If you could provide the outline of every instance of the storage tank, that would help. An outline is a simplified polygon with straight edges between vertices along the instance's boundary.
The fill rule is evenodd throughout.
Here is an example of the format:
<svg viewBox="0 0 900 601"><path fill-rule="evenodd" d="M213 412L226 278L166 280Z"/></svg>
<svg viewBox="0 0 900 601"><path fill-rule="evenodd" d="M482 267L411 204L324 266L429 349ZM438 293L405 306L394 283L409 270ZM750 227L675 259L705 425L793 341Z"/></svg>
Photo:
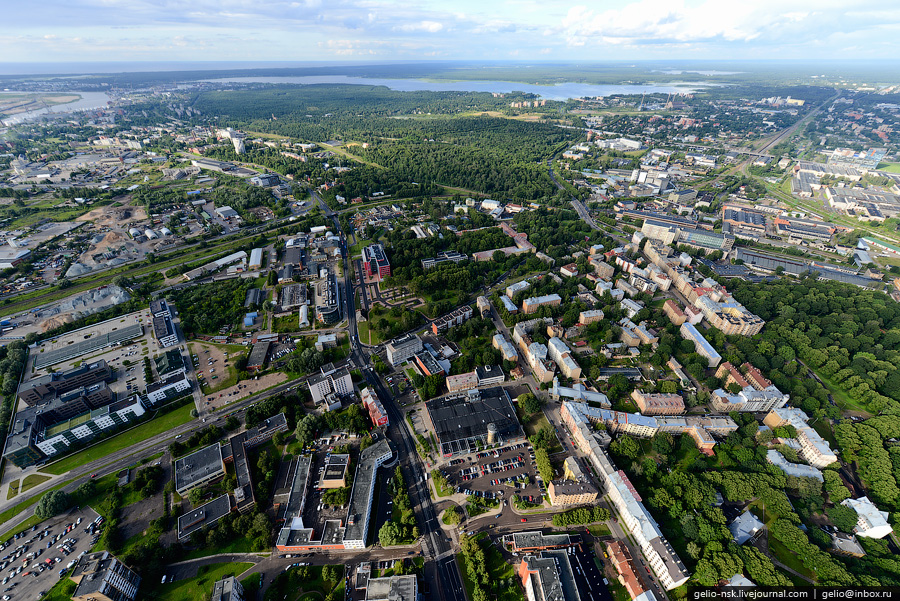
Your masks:
<svg viewBox="0 0 900 601"><path fill-rule="evenodd" d="M307 327L310 325L308 315L308 306L304 304L300 306L299 313L299 327Z"/></svg>
<svg viewBox="0 0 900 601"><path fill-rule="evenodd" d="M487 444L490 445L497 443L498 432L496 424L492 422L487 425Z"/></svg>

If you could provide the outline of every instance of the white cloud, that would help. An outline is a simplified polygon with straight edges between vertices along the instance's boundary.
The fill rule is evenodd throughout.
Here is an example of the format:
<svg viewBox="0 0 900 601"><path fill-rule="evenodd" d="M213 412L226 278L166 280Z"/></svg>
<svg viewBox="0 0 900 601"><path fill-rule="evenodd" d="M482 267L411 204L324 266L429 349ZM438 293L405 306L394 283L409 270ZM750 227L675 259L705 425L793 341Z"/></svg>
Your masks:
<svg viewBox="0 0 900 601"><path fill-rule="evenodd" d="M436 21L424 20L416 23L407 23L397 26L396 29L407 32L414 32L419 31L431 33L436 33L440 31L444 28L443 24Z"/></svg>
<svg viewBox="0 0 900 601"><path fill-rule="evenodd" d="M109 0L45 0L39 6L29 2L12 2L4 8L4 31L32 37L22 47L0 41L0 55L9 60L97 60L145 58L144 49L158 39L161 60L319 60L342 56L482 58L505 55L518 49L522 58L597 60L613 58L707 58L711 59L869 57L895 58L899 53L896 33L900 18L900 3L878 0L629 0L612 1L580 0L576 6L542 0L454 0L453 4L440 0L411 3L398 0ZM72 41L74 37L102 40L105 44L95 49Z"/></svg>

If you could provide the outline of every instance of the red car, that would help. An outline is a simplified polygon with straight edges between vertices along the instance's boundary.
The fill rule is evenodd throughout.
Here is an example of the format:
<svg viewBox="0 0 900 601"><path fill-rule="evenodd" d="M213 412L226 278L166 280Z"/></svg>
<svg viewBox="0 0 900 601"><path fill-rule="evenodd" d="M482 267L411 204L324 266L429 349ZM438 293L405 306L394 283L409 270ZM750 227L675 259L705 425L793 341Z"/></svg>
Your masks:
<svg viewBox="0 0 900 601"><path fill-rule="evenodd" d="M527 522L527 519L526 518L522 518L521 521L521 522L525 523L523 522Z"/></svg>
<svg viewBox="0 0 900 601"><path fill-rule="evenodd" d="M97 476L97 474L95 473L91 475L90 478L96 478Z"/></svg>

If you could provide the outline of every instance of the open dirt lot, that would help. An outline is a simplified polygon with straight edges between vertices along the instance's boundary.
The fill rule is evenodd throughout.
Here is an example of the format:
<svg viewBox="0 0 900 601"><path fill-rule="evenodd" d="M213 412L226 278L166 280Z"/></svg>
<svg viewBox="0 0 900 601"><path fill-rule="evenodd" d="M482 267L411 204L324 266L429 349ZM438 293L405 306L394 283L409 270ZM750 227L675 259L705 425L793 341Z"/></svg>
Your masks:
<svg viewBox="0 0 900 601"><path fill-rule="evenodd" d="M77 218L76 221L88 221L93 222L100 226L104 226L121 229L126 228L129 223L145 220L148 218L146 210L143 206L134 206L127 204L119 207L104 206L94 209Z"/></svg>
<svg viewBox="0 0 900 601"><path fill-rule="evenodd" d="M259 380L245 380L235 385L213 394L206 397L208 401L214 399L206 405L209 410L218 408L260 392L265 389L281 383L288 379L287 375L280 373L274 373L260 376Z"/></svg>
<svg viewBox="0 0 900 601"><path fill-rule="evenodd" d="M205 395L203 402L206 410L213 410L245 397L256 393L287 380L287 375L280 373L267 374L256 379L246 380L236 383L229 379L229 366L240 356L248 352L250 348L240 347L240 351L231 344L230 347L195 341L188 344L192 355L196 355L197 359L192 358L198 380L209 384L212 391ZM226 388L217 388L225 384Z"/></svg>
<svg viewBox="0 0 900 601"><path fill-rule="evenodd" d="M157 493L151 497L140 501L128 507L127 511L123 512L123 520L120 526L122 537L126 540L145 531L149 526L151 520L161 517L164 513L162 493ZM163 476L161 480L165 482L172 478L172 464L170 455L166 454L162 457L154 461L153 464L159 463L163 470ZM166 535L174 535L173 531L167 531ZM132 474L133 479L139 470L135 470ZM147 466L141 466L141 470Z"/></svg>

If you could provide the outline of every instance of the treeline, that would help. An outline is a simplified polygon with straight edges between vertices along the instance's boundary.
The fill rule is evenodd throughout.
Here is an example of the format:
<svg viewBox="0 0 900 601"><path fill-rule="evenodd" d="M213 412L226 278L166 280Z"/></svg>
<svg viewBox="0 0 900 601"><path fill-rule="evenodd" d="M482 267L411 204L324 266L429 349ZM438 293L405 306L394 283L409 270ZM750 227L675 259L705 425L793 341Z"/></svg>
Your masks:
<svg viewBox="0 0 900 601"><path fill-rule="evenodd" d="M608 508L597 506L592 507L582 507L566 511L562 513L554 514L552 521L553 525L557 527L565 527L573 525L583 525L598 522L606 521L610 519L610 512Z"/></svg>
<svg viewBox="0 0 900 601"><path fill-rule="evenodd" d="M847 419L836 426L834 432L841 449L842 457L849 463L857 462L858 473L875 503L880 507L886 507L895 512L900 511L900 448L893 443L900 435L900 415L882 415L855 423Z"/></svg>
<svg viewBox="0 0 900 601"><path fill-rule="evenodd" d="M406 122L391 124L392 117L418 112L449 115L472 110L496 110L508 106L509 98L494 98L491 93L462 92L396 91L378 86L321 84L317 85L276 85L260 89L217 91L204 91L198 95L194 107L203 113L217 115L229 124L250 123L249 129L317 142L348 137L352 139L362 138L375 132L399 132Z"/></svg>
<svg viewBox="0 0 900 601"><path fill-rule="evenodd" d="M0 439L5 440L8 433L8 426L16 405L16 392L18 388L18 383L27 361L27 348L24 341L14 341L0 348L0 390L3 396L0 406Z"/></svg>

